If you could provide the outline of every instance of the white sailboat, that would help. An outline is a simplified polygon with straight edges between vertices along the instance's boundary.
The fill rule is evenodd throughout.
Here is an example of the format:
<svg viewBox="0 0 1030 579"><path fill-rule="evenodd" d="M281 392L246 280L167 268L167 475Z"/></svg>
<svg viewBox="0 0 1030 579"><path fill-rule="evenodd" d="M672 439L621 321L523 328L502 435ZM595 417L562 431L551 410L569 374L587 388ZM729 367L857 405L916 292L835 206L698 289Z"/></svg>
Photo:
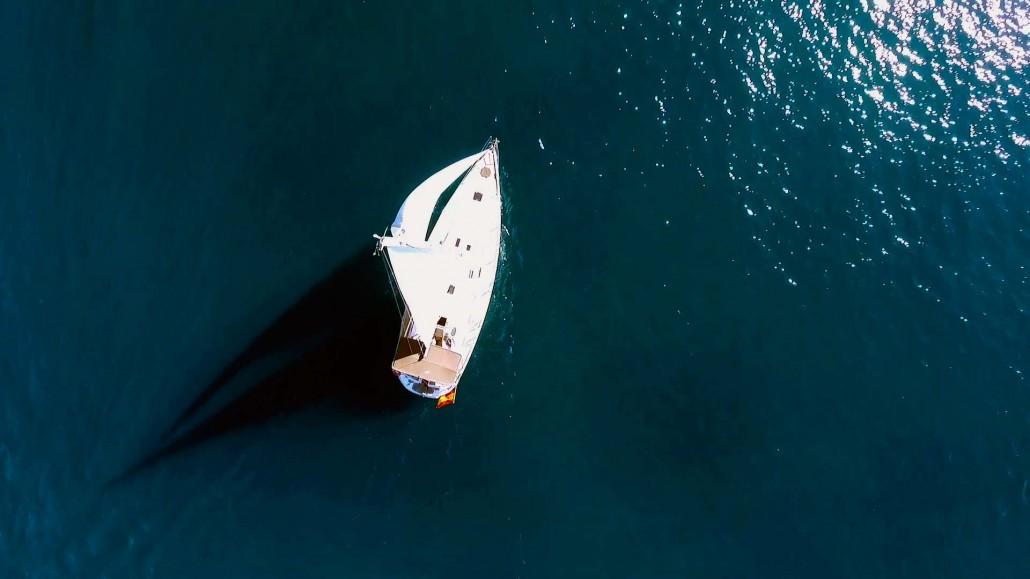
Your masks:
<svg viewBox="0 0 1030 579"><path fill-rule="evenodd" d="M391 368L406 389L418 395L438 400L438 406L453 402L457 386L469 362L482 328L490 302L499 259L501 227L501 197L499 173L498 141L493 138L483 150L450 164L424 181L407 196L386 236L377 236L377 252L385 256L393 280L404 306L398 343ZM458 185L433 226L431 220L441 196L457 180Z"/></svg>

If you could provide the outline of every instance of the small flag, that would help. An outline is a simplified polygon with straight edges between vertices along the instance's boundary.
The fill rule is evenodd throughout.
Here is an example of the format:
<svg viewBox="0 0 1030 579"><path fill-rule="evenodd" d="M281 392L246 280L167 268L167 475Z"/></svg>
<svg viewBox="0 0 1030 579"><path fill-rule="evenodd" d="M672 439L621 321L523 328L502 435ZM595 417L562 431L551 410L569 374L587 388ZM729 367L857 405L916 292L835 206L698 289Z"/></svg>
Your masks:
<svg viewBox="0 0 1030 579"><path fill-rule="evenodd" d="M437 400L436 408L439 409L450 405L455 403L456 393L456 388L450 392L440 397Z"/></svg>

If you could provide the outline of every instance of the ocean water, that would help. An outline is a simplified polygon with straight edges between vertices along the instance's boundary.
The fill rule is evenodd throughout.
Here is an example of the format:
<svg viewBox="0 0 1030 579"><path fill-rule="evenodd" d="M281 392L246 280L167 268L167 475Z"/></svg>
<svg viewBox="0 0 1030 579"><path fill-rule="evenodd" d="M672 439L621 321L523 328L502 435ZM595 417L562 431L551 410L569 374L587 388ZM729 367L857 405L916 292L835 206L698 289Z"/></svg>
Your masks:
<svg viewBox="0 0 1030 579"><path fill-rule="evenodd" d="M611 2L63 2L0 2L0 577L232 577L1027 577L1030 572L1030 122L1030 9L1022 2L978 0ZM455 405L439 411L406 394L385 369L398 323L384 270L372 255L372 234L385 228L408 191L430 172L478 148L491 134L500 138L506 233L495 304Z"/></svg>

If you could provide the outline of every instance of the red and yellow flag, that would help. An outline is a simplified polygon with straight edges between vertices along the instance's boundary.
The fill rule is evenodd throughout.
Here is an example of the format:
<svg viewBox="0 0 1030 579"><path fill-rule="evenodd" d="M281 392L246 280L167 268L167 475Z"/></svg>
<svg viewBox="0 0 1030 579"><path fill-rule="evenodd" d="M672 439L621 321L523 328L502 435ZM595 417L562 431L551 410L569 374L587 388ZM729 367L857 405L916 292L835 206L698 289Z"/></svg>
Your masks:
<svg viewBox="0 0 1030 579"><path fill-rule="evenodd" d="M456 388L450 392L440 397L437 400L436 408L438 409L455 403L456 393Z"/></svg>

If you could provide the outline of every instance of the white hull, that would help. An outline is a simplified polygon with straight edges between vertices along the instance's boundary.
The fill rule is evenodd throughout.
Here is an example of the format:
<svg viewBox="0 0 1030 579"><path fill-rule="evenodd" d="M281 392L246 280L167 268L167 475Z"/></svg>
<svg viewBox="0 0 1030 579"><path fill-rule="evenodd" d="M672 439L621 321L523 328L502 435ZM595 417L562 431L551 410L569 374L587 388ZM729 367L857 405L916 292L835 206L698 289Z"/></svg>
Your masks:
<svg viewBox="0 0 1030 579"><path fill-rule="evenodd" d="M451 165L429 179L409 196L391 229L391 236L380 238L380 248L384 248L405 306L397 348L392 367L404 388L417 395L434 399L454 392L469 363L483 326L490 302L499 259L501 227L501 198L497 144L495 140L480 153ZM440 193L461 174L465 174L430 232L425 232L430 225L427 211L432 212ZM433 191L425 187L432 182ZM458 175L447 181L453 172Z"/></svg>

